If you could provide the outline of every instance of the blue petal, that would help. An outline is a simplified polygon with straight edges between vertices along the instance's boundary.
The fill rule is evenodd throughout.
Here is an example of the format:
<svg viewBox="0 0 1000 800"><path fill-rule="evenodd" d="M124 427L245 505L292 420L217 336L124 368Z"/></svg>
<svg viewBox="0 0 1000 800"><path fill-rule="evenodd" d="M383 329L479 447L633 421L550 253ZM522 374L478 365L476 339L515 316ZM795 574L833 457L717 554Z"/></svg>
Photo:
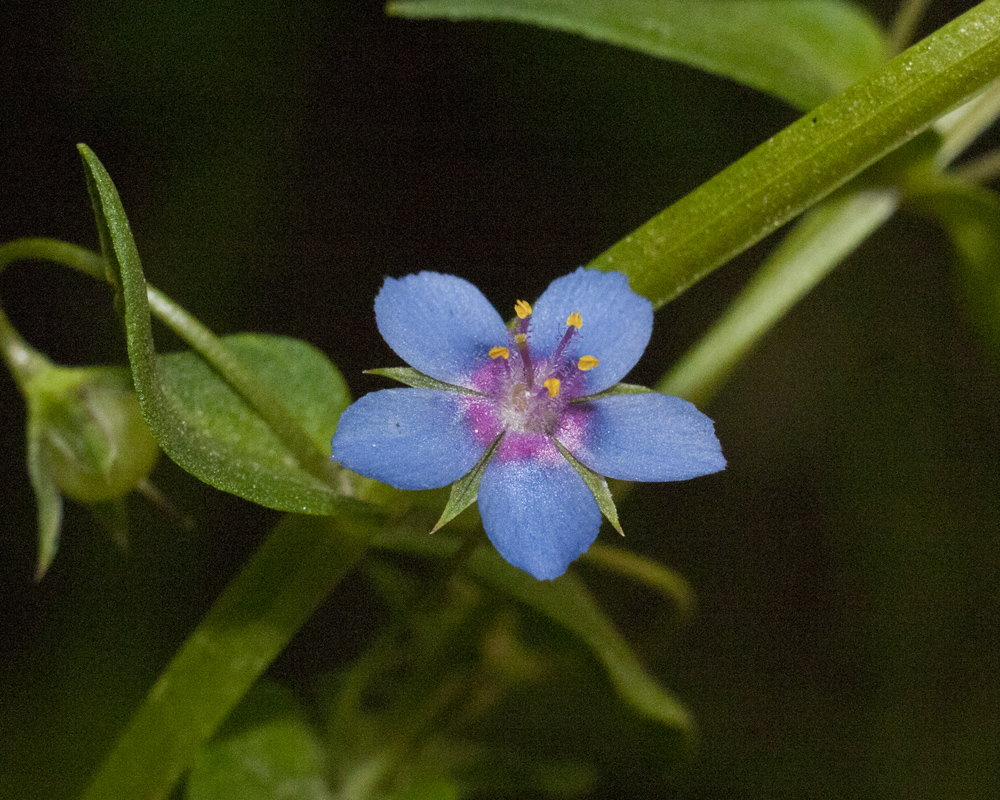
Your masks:
<svg viewBox="0 0 1000 800"><path fill-rule="evenodd" d="M589 548L596 537L600 526L601 515L594 497L571 465L562 458L556 467L536 461L503 461L495 457L487 467L479 487L478 504L486 533L500 554L510 563L539 579L553 579L563 574L570 563Z"/></svg>
<svg viewBox="0 0 1000 800"><path fill-rule="evenodd" d="M639 481L662 481L683 480L718 471L726 466L712 420L683 398L654 393L610 396L584 404L590 412L585 425L586 432L580 442L568 448L577 459L600 474L617 479Z"/></svg>
<svg viewBox="0 0 1000 800"><path fill-rule="evenodd" d="M585 374L585 394L594 394L619 382L639 360L650 339L653 323L653 311L651 302L632 291L625 276L616 272L602 272L580 268L574 272L553 281L536 302L531 318L531 348L541 356L549 354L556 346L567 330L566 318L573 312L581 312L582 325L568 352L576 356L591 355L599 360L599 365Z"/></svg>
<svg viewBox="0 0 1000 800"><path fill-rule="evenodd" d="M407 490L438 488L453 482L471 470L485 450L485 445L475 443L461 400L454 394L438 390L406 388L377 391L360 398L341 415L332 443L332 458L348 469L398 488Z"/></svg>
<svg viewBox="0 0 1000 800"><path fill-rule="evenodd" d="M478 289L466 280L454 276L425 271L398 279L387 278L375 301L376 320L380 333L392 349L414 368L439 380L470 388L469 378L477 367L490 361L488 353L492 347L506 344L508 339L505 322Z"/></svg>

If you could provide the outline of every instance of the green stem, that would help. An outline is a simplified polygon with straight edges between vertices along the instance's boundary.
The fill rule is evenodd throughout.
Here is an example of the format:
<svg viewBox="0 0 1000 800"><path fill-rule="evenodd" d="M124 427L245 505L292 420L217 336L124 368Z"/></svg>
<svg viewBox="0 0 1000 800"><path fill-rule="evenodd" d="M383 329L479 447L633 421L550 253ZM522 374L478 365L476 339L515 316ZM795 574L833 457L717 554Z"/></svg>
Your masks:
<svg viewBox="0 0 1000 800"><path fill-rule="evenodd" d="M734 366L773 325L844 258L892 215L898 204L896 192L887 188L853 192L830 200L816 207L789 234L722 317L698 344L694 346L656 386L657 391L683 397L699 404L707 403Z"/></svg>
<svg viewBox="0 0 1000 800"><path fill-rule="evenodd" d="M296 456L303 468L316 477L339 489L343 488L337 477L340 470L317 447L298 421L288 413L282 402L256 379L252 372L236 358L215 334L180 306L153 286L147 284L147 296L151 312L212 365L226 380L261 416ZM8 263L20 260L45 260L68 266L103 282L113 283L109 277L106 258L82 247L56 240L41 238L26 238L0 246L0 273ZM5 317L0 320L0 336L4 335L3 325Z"/></svg>
<svg viewBox="0 0 1000 800"><path fill-rule="evenodd" d="M847 89L791 125L598 256L590 266L622 272L628 276L633 289L661 306L716 268L848 182L851 178L927 128L933 120L982 90L1000 74L1000 0L986 0L886 64L883 69Z"/></svg>
<svg viewBox="0 0 1000 800"><path fill-rule="evenodd" d="M101 255L85 248L59 240L37 237L39 238L24 238L0 245L0 273L12 262L24 260L35 260L50 261L70 267L100 281L107 282L107 262Z"/></svg>
<svg viewBox="0 0 1000 800"><path fill-rule="evenodd" d="M7 364L21 392L25 394L27 384L40 373L52 366L50 361L26 342L14 327L5 313L0 308L0 353Z"/></svg>
<svg viewBox="0 0 1000 800"><path fill-rule="evenodd" d="M253 683L260 676L317 607L365 553L364 537L335 518L286 515L236 578L230 584L161 675L83 795L83 800L163 800L192 762L197 750L210 738Z"/></svg>
<svg viewBox="0 0 1000 800"><path fill-rule="evenodd" d="M225 379L260 415L295 455L302 467L316 477L339 489L343 488L337 480L340 469L317 446L302 426L287 410L282 401L261 383L256 377L225 345L210 329L156 288L147 283L147 294L150 311L186 342L222 375Z"/></svg>

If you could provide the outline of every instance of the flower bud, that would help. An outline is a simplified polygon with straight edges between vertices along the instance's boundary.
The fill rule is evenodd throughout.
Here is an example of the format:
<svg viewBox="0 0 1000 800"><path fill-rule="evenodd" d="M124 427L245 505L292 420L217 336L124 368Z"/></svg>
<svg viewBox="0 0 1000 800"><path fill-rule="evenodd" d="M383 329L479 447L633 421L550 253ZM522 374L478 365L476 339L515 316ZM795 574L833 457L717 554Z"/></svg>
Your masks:
<svg viewBox="0 0 1000 800"><path fill-rule="evenodd" d="M47 471L50 478L67 497L85 503L98 503L123 496L145 480L154 465L158 452L158 446L143 418L128 369L108 367L72 368L50 365L31 378L24 388L29 410L29 431L38 450L41 467Z"/></svg>

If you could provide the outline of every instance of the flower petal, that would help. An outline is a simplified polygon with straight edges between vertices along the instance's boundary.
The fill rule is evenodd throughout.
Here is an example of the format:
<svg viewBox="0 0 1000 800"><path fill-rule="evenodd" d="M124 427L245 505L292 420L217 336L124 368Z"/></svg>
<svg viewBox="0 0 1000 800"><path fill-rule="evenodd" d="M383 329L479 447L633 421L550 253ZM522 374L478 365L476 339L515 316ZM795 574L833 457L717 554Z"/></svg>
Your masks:
<svg viewBox="0 0 1000 800"><path fill-rule="evenodd" d="M486 469L479 487L478 503L486 534L502 556L510 563L539 579L553 579L563 574L570 563L587 550L596 537L600 526L601 515L596 502L581 478L564 458L554 466L530 460L505 461L496 456Z"/></svg>
<svg viewBox="0 0 1000 800"><path fill-rule="evenodd" d="M718 471L725 467L725 460L711 420L687 400L654 392L650 393L611 396L579 405L590 411L584 426L585 434L570 447L557 432L557 436L577 459L598 473L621 480L648 481L683 480Z"/></svg>
<svg viewBox="0 0 1000 800"><path fill-rule="evenodd" d="M426 489L442 487L457 480L471 470L485 450L485 445L475 443L462 400L458 395L438 390L405 388L379 391L365 395L353 404L341 415L332 443L332 458L353 471L401 489Z"/></svg>
<svg viewBox="0 0 1000 800"><path fill-rule="evenodd" d="M531 347L541 358L552 352L567 330L567 317L573 312L580 312L582 325L567 351L575 356L590 355L598 359L599 365L584 374L585 394L594 394L619 382L639 360L650 339L653 323L653 311L651 302L632 291L625 276L615 272L602 272L580 268L574 272L553 281L536 302L531 318Z"/></svg>
<svg viewBox="0 0 1000 800"><path fill-rule="evenodd" d="M471 374L477 367L490 361L488 353L494 346L506 344L508 337L504 321L478 289L466 280L450 275L424 271L397 279L387 278L375 300L376 321L381 335L393 350L414 368L437 379L468 388Z"/></svg>

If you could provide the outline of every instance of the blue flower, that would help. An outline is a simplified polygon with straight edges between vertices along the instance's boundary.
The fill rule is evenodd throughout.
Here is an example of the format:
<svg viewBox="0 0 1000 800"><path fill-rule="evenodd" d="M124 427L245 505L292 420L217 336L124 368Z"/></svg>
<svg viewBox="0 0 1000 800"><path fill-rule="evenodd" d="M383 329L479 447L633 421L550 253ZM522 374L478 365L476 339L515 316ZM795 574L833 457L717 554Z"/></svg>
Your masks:
<svg viewBox="0 0 1000 800"><path fill-rule="evenodd" d="M630 481L679 481L721 470L726 465L711 420L685 400L618 383L645 351L652 331L652 303L632 291L624 275L582 269L553 281L533 306L518 300L515 322L509 327L477 288L459 277L429 272L386 280L375 301L376 321L384 339L414 370L383 370L412 387L378 391L362 397L342 414L332 444L332 458L355 472L405 490L427 489L471 481L466 506L476 495L485 531L503 558L539 579L555 579L592 544L598 533L602 508L618 528L614 507L603 476Z"/></svg>

